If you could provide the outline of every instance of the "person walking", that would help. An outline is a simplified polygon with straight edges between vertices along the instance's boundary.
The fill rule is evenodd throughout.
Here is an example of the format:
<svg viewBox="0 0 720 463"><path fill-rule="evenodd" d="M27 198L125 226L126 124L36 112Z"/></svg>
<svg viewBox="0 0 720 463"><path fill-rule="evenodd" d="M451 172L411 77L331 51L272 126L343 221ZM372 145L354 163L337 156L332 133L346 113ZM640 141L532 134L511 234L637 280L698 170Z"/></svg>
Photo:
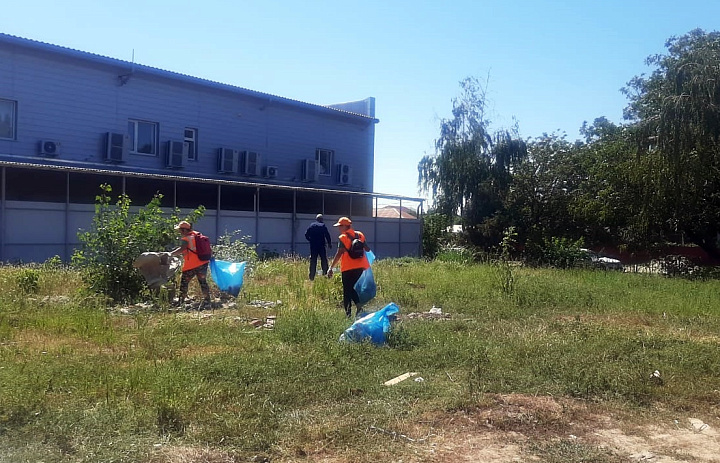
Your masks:
<svg viewBox="0 0 720 463"><path fill-rule="evenodd" d="M174 228L181 233L181 246L170 252L171 256L183 255L183 260L182 273L180 287L180 293L177 302L178 305L182 304L187 296L189 284L192 279L196 276L201 289L204 299L201 305L210 307L211 303L209 287L207 282L208 260L201 260L198 256L195 238L199 233L193 230L191 224L186 221L180 221Z"/></svg>
<svg viewBox="0 0 720 463"><path fill-rule="evenodd" d="M316 219L307 229L304 236L310 245L310 255L309 278L311 281L315 278L317 271L317 261L319 257L323 276L328 273L328 265L327 254L325 246L326 241L328 249L331 248L331 237L327 228L324 222L323 214L317 214Z"/></svg>
<svg viewBox="0 0 720 463"><path fill-rule="evenodd" d="M356 308L356 315L361 309L359 302L359 296L355 290L354 287L365 269L369 268L370 264L365 253L370 250L363 233L352 228L352 221L347 217L341 217L333 226L338 228L340 233L337 252L327 273L328 277L331 278L333 274L333 269L339 262L340 264L343 292L343 305L347 317L351 317L352 311L352 302L355 302Z"/></svg>

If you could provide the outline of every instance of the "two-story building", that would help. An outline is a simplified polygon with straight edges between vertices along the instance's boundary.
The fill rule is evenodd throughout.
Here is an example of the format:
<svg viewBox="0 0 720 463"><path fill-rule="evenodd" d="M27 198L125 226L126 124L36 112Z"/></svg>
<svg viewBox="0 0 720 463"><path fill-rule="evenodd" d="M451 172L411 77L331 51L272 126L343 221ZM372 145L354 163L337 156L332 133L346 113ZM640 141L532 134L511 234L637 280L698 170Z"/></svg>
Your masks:
<svg viewBox="0 0 720 463"><path fill-rule="evenodd" d="M156 192L163 193L163 207L191 210L202 204L208 211L197 228L213 238L238 229L256 243L259 251L306 254L305 228L319 211L331 219L345 214L353 218L379 256L419 255L420 251L421 220L417 216L377 217L378 204L422 210L422 199L373 193L375 118L375 99L325 106L304 102L0 33L0 261L42 261L55 255L67 260L78 243L77 232L91 225L100 184L111 184L114 194L127 193L135 205L145 205Z"/></svg>

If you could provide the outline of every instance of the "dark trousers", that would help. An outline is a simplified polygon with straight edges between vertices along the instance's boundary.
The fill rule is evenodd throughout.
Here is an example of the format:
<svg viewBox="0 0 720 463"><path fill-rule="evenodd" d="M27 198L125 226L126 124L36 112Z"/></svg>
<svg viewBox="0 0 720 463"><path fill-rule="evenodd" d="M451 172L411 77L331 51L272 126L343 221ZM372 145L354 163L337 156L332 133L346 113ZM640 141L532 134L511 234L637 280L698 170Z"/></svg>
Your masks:
<svg viewBox="0 0 720 463"><path fill-rule="evenodd" d="M355 285L363 273L364 269L361 268L357 268L341 272L343 291L343 305L347 316L350 317L352 312L352 302L355 302L358 311L360 310L359 305L359 296L354 288Z"/></svg>
<svg viewBox="0 0 720 463"><path fill-rule="evenodd" d="M319 248L315 248L311 246L310 266L309 271L309 279L314 281L317 271L317 261L319 257L323 275L327 274L328 268L328 263L325 245Z"/></svg>

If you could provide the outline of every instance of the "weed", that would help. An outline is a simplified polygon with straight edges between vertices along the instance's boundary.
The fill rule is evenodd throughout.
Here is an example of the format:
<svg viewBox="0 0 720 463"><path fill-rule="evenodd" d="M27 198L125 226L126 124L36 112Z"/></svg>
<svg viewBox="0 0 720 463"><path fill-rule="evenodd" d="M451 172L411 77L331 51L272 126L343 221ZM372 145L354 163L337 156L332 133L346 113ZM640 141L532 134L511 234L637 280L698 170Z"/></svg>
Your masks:
<svg viewBox="0 0 720 463"><path fill-rule="evenodd" d="M528 444L528 451L533 454L542 461L548 463L618 463L627 462L626 458L622 457L607 449L581 443L574 440L562 439L548 441L533 441Z"/></svg>
<svg viewBox="0 0 720 463"><path fill-rule="evenodd" d="M667 279L655 276L575 270L560 270L401 259L378 261L372 266L380 289L370 308L396 301L402 312L388 335L387 347L336 342L350 322L338 306L341 296L340 278L307 280L307 260L288 257L257 262L234 308L218 310L204 318L149 309L128 315L108 309L104 298L84 296L81 274L68 268L29 267L38 274L38 293L22 294L17 283L21 268L0 266L0 350L0 443L5 461L146 461L158 440L189 448L200 446L245 462L260 454L274 460L308 460L340 454L352 461L373 461L389 451L411 460L418 447L390 436L414 436L422 419L458 410L471 415L496 395L551 396L635 414L701 412L715 405L720 384L720 359L712 346L720 329L720 281ZM561 429L564 422L549 412L514 409L495 428L526 431L530 437L524 456L552 462L623 460L607 451L571 440L549 438L535 441L539 428ZM274 330L256 329L246 321L276 315ZM428 312L434 304L450 318L404 317L411 312ZM417 376L387 388L382 383L409 371ZM251 305L254 299L281 303L273 306ZM650 377L658 369L662 381Z"/></svg>
<svg viewBox="0 0 720 463"><path fill-rule="evenodd" d="M33 268L24 268L19 271L17 278L17 285L20 290L23 294L36 294L39 290L39 284L40 274L38 270Z"/></svg>

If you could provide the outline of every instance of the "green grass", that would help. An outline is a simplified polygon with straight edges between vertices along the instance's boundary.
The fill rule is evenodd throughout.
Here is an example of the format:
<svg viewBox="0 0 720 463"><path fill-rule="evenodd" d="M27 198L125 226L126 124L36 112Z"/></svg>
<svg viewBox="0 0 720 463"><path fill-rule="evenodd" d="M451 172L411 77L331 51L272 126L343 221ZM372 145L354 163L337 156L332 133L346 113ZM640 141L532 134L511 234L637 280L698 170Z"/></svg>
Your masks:
<svg viewBox="0 0 720 463"><path fill-rule="evenodd" d="M24 268L0 267L0 462L31 461L58 462L164 462L161 449L187 447L217 451L233 461L246 461L258 455L277 461L309 460L318 455L341 455L348 461L376 461L389 452L412 455L415 449L405 441L371 431L378 428L409 434L417 421L453 411L483 408L492 394L519 394L572 398L637 415L702 411L718 403L714 391L720 390L719 314L720 282L676 280L654 276L592 271L561 271L398 259L377 262L373 269L379 287L374 309L394 301L402 310L385 347L338 343L338 337L349 325L340 306L340 278L306 281L307 261L277 260L262 262L248 275L235 309L218 312L209 317L151 309L127 316L105 307L101 299L85 295L78 275L63 269L37 269L37 279ZM584 444L539 442L526 445L526 451L547 461L616 461L611 453ZM412 312L427 312L434 304L452 317L443 321L402 318ZM256 330L244 320L277 314L275 330ZM381 383L407 371L419 372L423 382L409 380L387 388ZM283 302L268 310L248 305L254 299ZM662 372L662 385L649 379L654 369Z"/></svg>

